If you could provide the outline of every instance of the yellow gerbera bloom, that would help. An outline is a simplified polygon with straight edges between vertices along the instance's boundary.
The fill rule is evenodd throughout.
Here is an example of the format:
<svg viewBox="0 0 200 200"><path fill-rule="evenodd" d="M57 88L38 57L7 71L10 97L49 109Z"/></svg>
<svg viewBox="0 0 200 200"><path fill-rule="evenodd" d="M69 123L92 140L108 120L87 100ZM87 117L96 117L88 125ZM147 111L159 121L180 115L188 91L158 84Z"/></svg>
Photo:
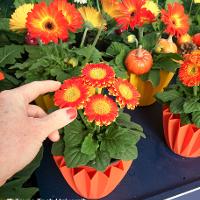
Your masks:
<svg viewBox="0 0 200 200"><path fill-rule="evenodd" d="M82 7L78 9L82 16L87 26L88 25L90 29L92 27L100 29L101 28L105 26L106 24L105 19L104 21L103 17L100 12L98 12L95 8L89 7L85 7L87 6L83 7Z"/></svg>
<svg viewBox="0 0 200 200"><path fill-rule="evenodd" d="M35 4L24 4L20 6L19 6L12 15L9 23L10 29L10 30L20 32L24 31L26 28L26 22L27 14L33 9L34 5Z"/></svg>
<svg viewBox="0 0 200 200"><path fill-rule="evenodd" d="M194 0L194 3L200 3L200 0Z"/></svg>
<svg viewBox="0 0 200 200"><path fill-rule="evenodd" d="M155 16L155 17L158 16L159 12L160 14L160 10L157 4L154 2L150 0L146 1L145 5L143 7L152 12Z"/></svg>

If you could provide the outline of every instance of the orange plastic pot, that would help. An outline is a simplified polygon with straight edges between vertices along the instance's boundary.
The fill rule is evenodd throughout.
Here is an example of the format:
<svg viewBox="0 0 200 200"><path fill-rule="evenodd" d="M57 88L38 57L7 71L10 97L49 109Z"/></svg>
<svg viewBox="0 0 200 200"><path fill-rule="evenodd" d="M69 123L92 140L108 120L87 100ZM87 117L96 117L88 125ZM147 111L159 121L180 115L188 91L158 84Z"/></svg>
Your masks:
<svg viewBox="0 0 200 200"><path fill-rule="evenodd" d="M153 104L156 100L154 97L155 94L159 92L163 91L164 88L167 87L174 75L174 73L173 72L169 72L161 70L160 73L160 82L158 86L154 87L150 81L144 81L138 76L134 74L130 74L130 83L135 86L141 95L140 101L139 104L141 106L147 106Z"/></svg>
<svg viewBox="0 0 200 200"><path fill-rule="evenodd" d="M165 138L168 145L171 150L175 153L181 156L185 157L189 157L193 158L198 157L200 156L200 129L198 128L193 124L181 125L180 116L175 114L171 113L168 107L167 107L163 109L163 125Z"/></svg>
<svg viewBox="0 0 200 200"><path fill-rule="evenodd" d="M68 168L65 163L64 158L63 156L53 156L54 160L56 164L63 176L66 181L75 192L81 196L88 199L97 199L102 198L106 196L113 191L123 178L132 164L132 161L123 161L121 160L112 164L109 166L107 168L104 172L98 171L95 169L91 167L84 166L75 168Z"/></svg>

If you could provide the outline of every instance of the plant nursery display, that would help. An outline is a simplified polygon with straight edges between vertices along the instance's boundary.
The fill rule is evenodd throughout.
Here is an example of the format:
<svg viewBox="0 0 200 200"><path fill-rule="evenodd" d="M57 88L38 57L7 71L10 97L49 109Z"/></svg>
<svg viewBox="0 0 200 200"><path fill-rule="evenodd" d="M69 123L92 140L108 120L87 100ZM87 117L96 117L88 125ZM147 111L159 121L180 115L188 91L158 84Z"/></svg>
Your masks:
<svg viewBox="0 0 200 200"><path fill-rule="evenodd" d="M166 106L163 110L163 125L166 141L169 147L177 154L187 157L200 157L200 144L199 146L200 138L200 95L199 91L200 79L200 50L195 50L190 54L186 54L183 62L179 70L177 83L172 85L162 93L158 93L156 96L158 100L162 102Z"/></svg>
<svg viewBox="0 0 200 200"><path fill-rule="evenodd" d="M128 110L133 110L138 106L149 106L157 100L164 104L163 111L163 122L165 139L168 145L175 153L185 157L200 157L200 144L200 88L200 0L194 0L57 0L9 0L0 2L0 91L11 89L33 81L54 80L63 83L58 91L40 96L33 102L43 108L47 113L59 108L72 107L78 109L78 115L75 121L60 130L60 140L52 145L52 154L57 167L66 181L75 192L84 198L99 199L111 193L123 178L138 155L137 143L144 135L142 127L133 121ZM26 180L23 172L18 174L22 176L20 184L15 181L10 183L13 198L17 198L17 191L25 191L23 184ZM31 172L38 166L42 156L41 153L29 168ZM30 198L36 190L29 189L24 198ZM10 190L5 185L6 191ZM174 82L170 85L172 78Z"/></svg>

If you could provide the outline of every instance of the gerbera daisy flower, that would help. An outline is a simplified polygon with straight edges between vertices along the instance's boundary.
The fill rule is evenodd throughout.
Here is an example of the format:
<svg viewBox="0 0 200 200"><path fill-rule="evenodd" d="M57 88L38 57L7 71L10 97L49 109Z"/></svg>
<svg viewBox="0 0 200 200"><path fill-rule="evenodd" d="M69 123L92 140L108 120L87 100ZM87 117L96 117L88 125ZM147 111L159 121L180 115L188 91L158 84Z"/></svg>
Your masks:
<svg viewBox="0 0 200 200"><path fill-rule="evenodd" d="M191 54L186 54L184 57L185 60L190 62L197 66L198 67L200 67L200 50L194 50L194 52L193 50Z"/></svg>
<svg viewBox="0 0 200 200"><path fill-rule="evenodd" d="M116 0L101 0L102 7L104 12L108 14L109 16L113 18L117 18L117 17L121 16L120 3Z"/></svg>
<svg viewBox="0 0 200 200"><path fill-rule="evenodd" d="M86 86L81 78L77 77L75 78L69 79L64 81L64 82L59 90L55 92L54 99L54 101L55 105L61 107L59 108L70 107L74 107L78 109L82 109L84 107L85 103L89 96L89 90L87 86Z"/></svg>
<svg viewBox="0 0 200 200"><path fill-rule="evenodd" d="M160 12L160 10L157 3L156 3L151 0L147 0L143 7L144 8L145 8L153 13L153 14L156 18L159 14Z"/></svg>
<svg viewBox="0 0 200 200"><path fill-rule="evenodd" d="M118 108L116 103L110 98L101 94L97 94L99 95L94 95L90 97L86 104L84 113L87 117L89 122L93 122L94 121L96 125L102 126L104 125L106 126L110 124L114 121L118 115Z"/></svg>
<svg viewBox="0 0 200 200"><path fill-rule="evenodd" d="M91 86L101 88L109 86L113 82L115 77L115 73L112 67L106 64L102 63L97 63L99 64L86 64L86 65L82 70L82 76L86 84Z"/></svg>
<svg viewBox="0 0 200 200"><path fill-rule="evenodd" d="M0 81L5 79L5 76L3 72L1 70L0 72Z"/></svg>
<svg viewBox="0 0 200 200"><path fill-rule="evenodd" d="M100 12L95 9L96 8L90 7L81 7L78 9L82 16L86 24L89 28L98 28L96 29L104 28L106 24L105 19L104 21L103 17Z"/></svg>
<svg viewBox="0 0 200 200"><path fill-rule="evenodd" d="M133 29L138 25L141 26L145 23L148 23L154 20L155 18L155 16L149 11L145 8L141 8L145 5L146 0L124 0L120 3L120 7L122 15L120 17L116 18L116 20L120 27L122 31L125 30L127 30L129 27Z"/></svg>
<svg viewBox="0 0 200 200"><path fill-rule="evenodd" d="M28 13L27 21L26 25L31 37L41 39L42 42L46 44L52 41L55 43L58 43L58 39L66 40L68 36L67 27L68 27L65 18L62 13L53 7L51 6L48 7L44 2L42 2L38 4L35 4L34 9L33 7L32 12Z"/></svg>
<svg viewBox="0 0 200 200"><path fill-rule="evenodd" d="M126 105L128 109L134 109L139 103L140 94L139 93L133 85L131 84L126 80L120 79L122 78L117 78L110 88L108 89L110 94L114 96L116 96L116 100L119 104L121 108L124 108Z"/></svg>
<svg viewBox="0 0 200 200"><path fill-rule="evenodd" d="M23 32L26 28L26 22L27 14L33 9L34 5L35 4L24 4L20 6L19 6L11 16L10 23L9 21L10 30L12 31Z"/></svg>
<svg viewBox="0 0 200 200"><path fill-rule="evenodd" d="M184 9L183 5L180 4L176 2L173 4L168 4L168 11L164 10L165 9L161 10L161 19L166 26L165 32L169 34L179 36L187 33L189 29L189 20L188 16L184 13Z"/></svg>
<svg viewBox="0 0 200 200"><path fill-rule="evenodd" d="M69 3L65 0L54 0L51 4L51 6L55 7L57 10L62 11L62 13L64 16L66 20L68 25L68 29L72 32L76 32L78 29L82 28L83 20L83 19L79 11L76 9L74 4Z"/></svg>
<svg viewBox="0 0 200 200"><path fill-rule="evenodd" d="M199 67L192 63L191 62L185 61L181 66L179 70L179 78L182 82L185 85L189 87L198 86L200 85L200 67Z"/></svg>

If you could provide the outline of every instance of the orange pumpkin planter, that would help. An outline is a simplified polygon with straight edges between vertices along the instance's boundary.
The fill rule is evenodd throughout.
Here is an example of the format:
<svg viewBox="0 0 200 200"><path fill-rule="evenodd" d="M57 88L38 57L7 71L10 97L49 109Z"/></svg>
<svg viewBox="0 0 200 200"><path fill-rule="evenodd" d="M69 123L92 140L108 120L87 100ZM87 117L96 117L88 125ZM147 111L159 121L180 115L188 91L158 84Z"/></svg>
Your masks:
<svg viewBox="0 0 200 200"><path fill-rule="evenodd" d="M64 158L63 156L53 156L55 162L60 171L67 182L74 191L81 196L88 199L97 199L105 197L107 195L113 191L120 182L122 179L126 174L132 163L132 161L123 161L121 160L112 164L109 166L107 168L104 172L98 171L95 169L91 167L84 166L75 168L68 168L65 163Z"/></svg>
<svg viewBox="0 0 200 200"><path fill-rule="evenodd" d="M200 155L200 129L198 128L194 125L193 124L181 125L180 119L179 115L174 115L174 114L170 112L169 108L164 108L163 113L163 122L164 134L167 144L172 151L177 154L181 156L188 157L199 157Z"/></svg>

